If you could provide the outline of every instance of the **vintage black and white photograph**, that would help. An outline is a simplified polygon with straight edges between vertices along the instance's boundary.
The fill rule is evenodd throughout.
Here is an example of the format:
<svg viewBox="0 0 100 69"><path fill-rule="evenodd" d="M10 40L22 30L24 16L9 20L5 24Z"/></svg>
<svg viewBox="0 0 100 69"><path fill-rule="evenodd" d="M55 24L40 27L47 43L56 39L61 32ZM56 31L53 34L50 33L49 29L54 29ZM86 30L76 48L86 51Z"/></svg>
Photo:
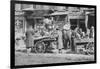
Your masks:
<svg viewBox="0 0 100 69"><path fill-rule="evenodd" d="M63 5L50 5L37 3L33 2L33 4L21 3L15 3L14 6L14 34L15 34L14 38L15 42L14 44L15 62L15 66L28 65L33 65L50 64L61 63L65 63L82 62L88 62L95 61L95 50L96 45L95 47L96 29L95 27L96 23L96 12L95 14L96 8L92 7L74 6L70 5L72 6L66 4L65 6Z"/></svg>

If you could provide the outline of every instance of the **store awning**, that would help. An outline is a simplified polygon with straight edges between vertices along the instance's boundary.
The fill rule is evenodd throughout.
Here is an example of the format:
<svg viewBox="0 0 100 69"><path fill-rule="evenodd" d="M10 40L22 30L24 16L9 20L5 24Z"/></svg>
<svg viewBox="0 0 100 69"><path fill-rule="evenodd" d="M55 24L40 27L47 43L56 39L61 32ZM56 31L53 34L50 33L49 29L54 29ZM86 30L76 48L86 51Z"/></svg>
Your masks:
<svg viewBox="0 0 100 69"><path fill-rule="evenodd" d="M15 16L19 16L24 15L24 12L20 11L15 11Z"/></svg>
<svg viewBox="0 0 100 69"><path fill-rule="evenodd" d="M35 10L30 13L32 14L28 14L28 12L25 12L25 15L29 18L41 18L48 15L53 11L51 10Z"/></svg>
<svg viewBox="0 0 100 69"><path fill-rule="evenodd" d="M67 15L68 14L67 10L66 12L55 12L51 14L50 15L50 16L59 15Z"/></svg>
<svg viewBox="0 0 100 69"><path fill-rule="evenodd" d="M72 19L84 19L85 18L85 14L81 12L70 12L68 15L69 18Z"/></svg>
<svg viewBox="0 0 100 69"><path fill-rule="evenodd" d="M22 11L34 11L36 9L34 9L32 7L28 8L22 9Z"/></svg>
<svg viewBox="0 0 100 69"><path fill-rule="evenodd" d="M96 14L93 12L86 12L86 15L90 15L94 16Z"/></svg>

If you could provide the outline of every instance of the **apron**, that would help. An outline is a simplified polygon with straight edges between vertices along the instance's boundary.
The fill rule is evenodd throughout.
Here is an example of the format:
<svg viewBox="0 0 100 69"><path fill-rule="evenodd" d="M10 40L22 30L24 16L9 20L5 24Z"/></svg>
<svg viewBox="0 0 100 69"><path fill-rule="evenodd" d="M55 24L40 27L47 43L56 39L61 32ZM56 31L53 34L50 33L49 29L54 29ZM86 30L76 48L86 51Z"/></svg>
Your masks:
<svg viewBox="0 0 100 69"><path fill-rule="evenodd" d="M62 49L63 48L63 44L62 35L62 31L58 31L58 49Z"/></svg>

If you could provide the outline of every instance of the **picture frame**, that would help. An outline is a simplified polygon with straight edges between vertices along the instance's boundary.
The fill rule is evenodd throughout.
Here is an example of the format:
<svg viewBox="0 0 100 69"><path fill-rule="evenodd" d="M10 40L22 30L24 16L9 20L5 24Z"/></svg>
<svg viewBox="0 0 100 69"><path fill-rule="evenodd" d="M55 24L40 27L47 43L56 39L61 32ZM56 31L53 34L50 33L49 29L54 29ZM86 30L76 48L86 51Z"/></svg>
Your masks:
<svg viewBox="0 0 100 69"><path fill-rule="evenodd" d="M12 1L12 0L10 1L11 6L10 6L11 8L10 9L11 12L10 13L11 14L11 17L10 18L11 20L10 21L11 21L11 24L10 24L10 30L11 32L10 33L11 36L10 36L10 44L11 44L10 49L11 49L10 54L11 56L10 57L11 62L10 65L12 69L15 68L45 67L45 66L48 67L48 66L61 66L61 65L79 65L79 64L91 64L92 63L92 64L97 62L97 59L96 59L96 51L98 50L96 49L96 16L97 14L96 14L96 6L95 5L67 4L67 3L49 3L49 2L35 2L35 1ZM77 59L77 61L76 60L71 62L63 62L61 61L61 62L56 62L56 61L58 61L58 60L55 60L56 63L44 63L44 64L41 63L41 64L36 63L35 65L34 63L30 64L30 62L33 62L30 60L29 64L28 64L28 60L26 61L26 64L24 58L21 59L21 57L19 57L20 55L23 57L24 57L24 55L23 56L20 54L20 51L19 51L17 56L15 51L16 51L15 44L16 44L16 40L15 39L16 39L16 33L15 32L16 31L16 25L15 22L18 18L20 22L18 22L18 23L22 23L26 21L23 21L23 19L25 19L25 16L26 18L34 18L30 16L33 15L34 16L34 14L30 14L30 13L33 13L33 11L34 9L32 9L33 8L33 5L40 5L41 6L41 5L46 5L46 7L45 8L47 8L47 10L48 10L47 6L58 6L59 7L59 6L64 6L64 7L67 6L67 7L71 7L73 11L75 11L75 13L74 14L76 14L76 16L71 13L68 13L68 14L73 15L72 17L69 17L69 18L72 18L73 20L72 20L72 23L75 23L75 20L74 19L78 17L80 19L81 17L79 17L77 16L78 14L77 13L79 10L73 10L73 6L74 8L90 8L90 9L83 9L83 11L81 11L83 13L78 15L80 15L86 16L86 15L89 17L91 15L90 19L91 17L90 22L91 22L91 20L94 20L92 21L93 24L92 25L94 26L94 31L95 31L94 35L95 35L93 39L93 42L92 42L94 46L94 50L93 51L94 51L94 54L92 54L93 57L91 58L90 59L88 58L85 59L88 60L89 59L89 61L81 61L81 59ZM20 9L19 8L20 6L17 5L15 4L26 4L26 5L30 5L31 9L28 8L29 9L25 8L25 9L23 8L24 10L23 11L20 11ZM51 15L53 15L55 17L55 15L64 15L64 14L67 14L65 12L64 13L62 9L60 11L63 12L63 13L60 13L60 14L57 13L55 14L54 15L55 11L58 11L59 9L54 10L54 9L50 8L50 10L52 10L52 11L49 11L51 13ZM45 17L50 17L47 14L45 15L45 11L41 12L41 14L44 14L43 16ZM39 55L37 54L36 55L38 55L38 56L42 57L40 56L42 54L44 56L48 55L48 53L45 54L44 53L39 54ZM29 59L31 58L31 56L34 54L31 54L31 56L29 55L29 56L26 56L28 58L29 57ZM49 59L45 60L45 58L43 58L43 60L50 62L50 61L48 61ZM29 14L27 14L25 15L25 13L29 11ZM26 31L26 28L24 28L24 33ZM21 53L27 55L27 53L25 52L23 53ZM66 10L65 8L63 8L64 9L64 11L68 11L68 10ZM17 9L18 11L16 12L16 6L17 6ZM63 56L61 54L56 56ZM80 21L80 22L84 22L84 19L83 19L83 21ZM86 17L82 17L82 18L85 18L86 19ZM91 42L92 40L91 39L89 40ZM50 55L50 56L54 56L55 54L54 55ZM82 55L83 59L85 58ZM19 61L22 61L20 64ZM92 61L90 61L90 59L92 59ZM21 38L24 39L25 37ZM91 7L93 10L91 10ZM30 17L27 17L27 15ZM24 27L20 25L21 27ZM74 28L74 26L71 27ZM17 39L17 40L20 40L20 39ZM71 54L74 54L74 53L71 53ZM68 59L68 60L71 60L71 59ZM59 58L60 59L62 60L61 58ZM36 6L34 6L35 8ZM85 12L83 12L85 10ZM93 13L91 11L93 11ZM21 15L20 17L19 15ZM60 20L59 18L58 20ZM31 20L29 20L30 22ZM85 20L86 22L87 20ZM58 58L57 57L55 59ZM80 62L78 62L80 60ZM39 63L40 61L38 61ZM22 62L24 62L23 64ZM16 63L18 63L18 65ZM39 52L39 51L36 51ZM69 9L67 8L67 9ZM52 12L52 11L54 11ZM35 14L37 14L35 13ZM94 15L92 16L92 15ZM92 18L92 17L94 17ZM79 20L77 19L77 20ZM71 22L71 20L70 21ZM16 58L16 57L18 57ZM74 60L74 58L73 59ZM32 6L31 5L32 5ZM27 7L27 6L26 6ZM39 7L38 7L39 8ZM22 9L22 8L21 8ZM41 10L41 9L40 9ZM43 9L42 9L43 10ZM32 12L31 11L32 11ZM71 12L71 11L70 11ZM21 13L20 13L21 12ZM24 16L23 16L24 15ZM16 17L17 16L17 17ZM75 17L74 16L75 16ZM61 17L62 18L62 17ZM89 20L89 19L88 19ZM74 20L74 21L73 20ZM88 21L89 22L89 21ZM16 22L17 23L17 22ZM23 25L23 24L22 24ZM74 25L74 24L73 24ZM90 24L91 25L91 24ZM18 26L19 27L19 26ZM25 35L26 36L26 35ZM87 40L86 41L87 41ZM82 41L81 41L82 42ZM53 53L52 53L53 54ZM65 56L65 55L64 55ZM91 56L91 55L90 55ZM70 56L71 57L71 56ZM49 57L50 58L50 57ZM40 58L39 58L40 59ZM67 58L66 58L67 59ZM34 62L34 61L33 61ZM42 61L43 62L43 61ZM22 63L22 64L21 63Z"/></svg>

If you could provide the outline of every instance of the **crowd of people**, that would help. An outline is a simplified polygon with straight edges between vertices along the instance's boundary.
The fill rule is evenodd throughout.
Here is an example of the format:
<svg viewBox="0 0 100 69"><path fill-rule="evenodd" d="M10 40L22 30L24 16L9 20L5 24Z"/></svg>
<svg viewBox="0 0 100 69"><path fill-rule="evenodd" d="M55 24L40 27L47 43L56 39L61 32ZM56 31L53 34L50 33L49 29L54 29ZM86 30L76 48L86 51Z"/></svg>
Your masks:
<svg viewBox="0 0 100 69"><path fill-rule="evenodd" d="M32 25L31 25L27 28L26 33L26 41L25 39L26 47L27 49L32 48L30 47L34 46L34 40L33 42L35 36L36 37L48 36L53 37L58 37L58 44L56 48L60 49L59 50L59 51L63 49L67 50L67 49L71 48L72 51L75 51L74 40L75 39L91 38L94 38L94 28L95 27L91 26L91 29L87 29L87 31L85 32L82 31L82 28L76 27L73 31L71 28L70 22L66 22L64 26L62 27L64 28L60 28L57 24L54 23L53 18L44 18L43 21L43 23L37 26L34 27L34 29Z"/></svg>

